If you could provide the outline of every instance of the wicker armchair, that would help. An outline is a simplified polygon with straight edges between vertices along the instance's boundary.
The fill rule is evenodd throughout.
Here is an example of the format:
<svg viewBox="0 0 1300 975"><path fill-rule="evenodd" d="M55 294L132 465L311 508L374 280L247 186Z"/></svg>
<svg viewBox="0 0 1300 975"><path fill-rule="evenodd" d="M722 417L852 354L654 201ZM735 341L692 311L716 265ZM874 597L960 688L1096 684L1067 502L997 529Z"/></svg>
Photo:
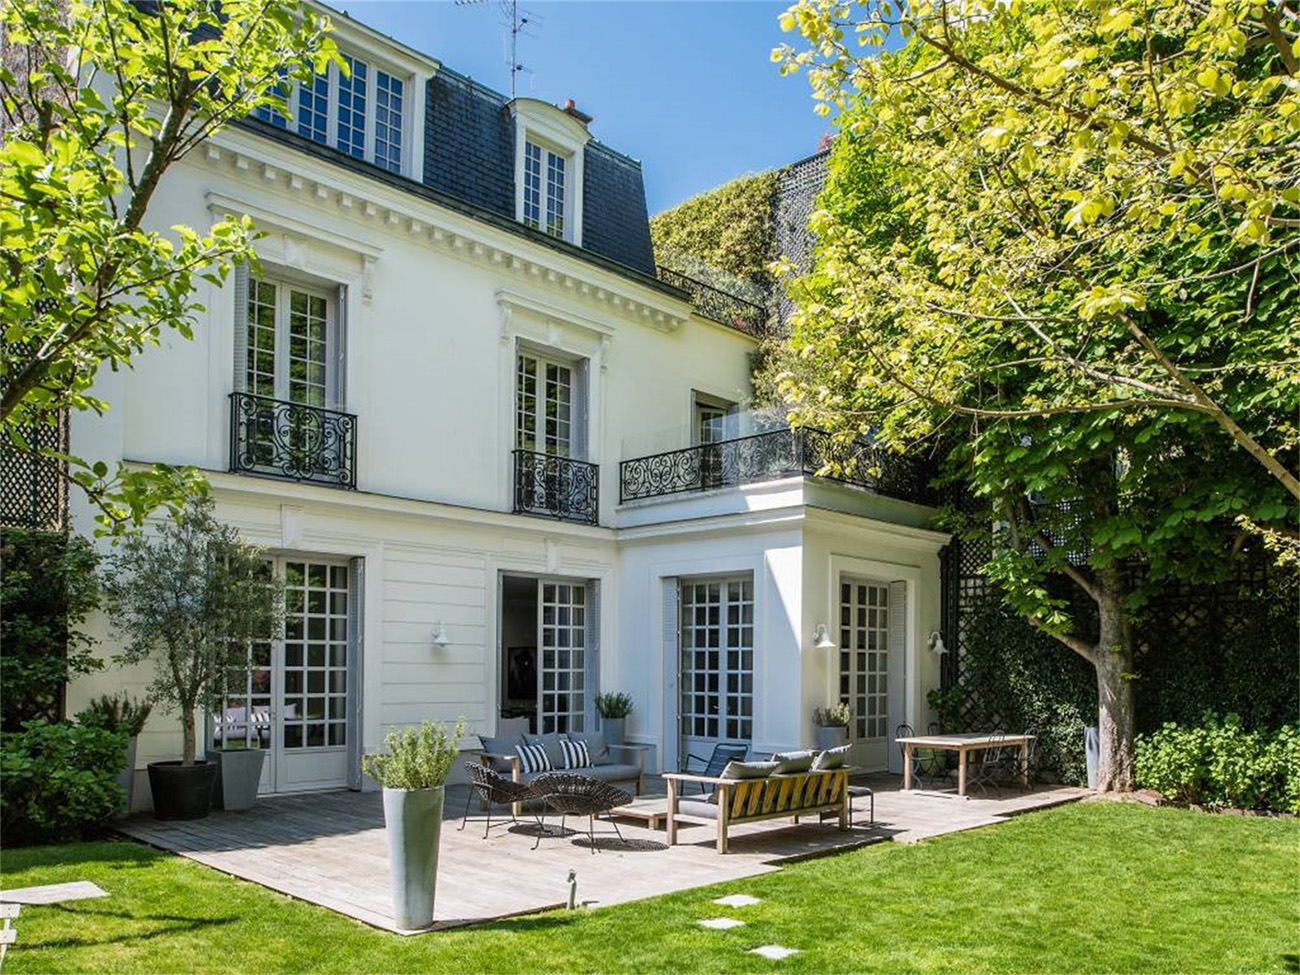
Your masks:
<svg viewBox="0 0 1300 975"><path fill-rule="evenodd" d="M458 829L463 830L467 822L470 805L477 794L486 808L486 820L484 838L488 837L492 821L492 805L506 805L510 810L510 819L513 823L518 821L514 811L516 805L538 798L532 786L514 782L478 762L465 762L464 766L470 781L470 790L462 823Z"/></svg>
<svg viewBox="0 0 1300 975"><path fill-rule="evenodd" d="M634 801L631 794L608 783L582 775L564 772L552 772L541 775L533 781L531 788L536 796L561 815L561 836L564 832L567 815L584 816L588 817L588 835L592 854L597 852L594 837L594 816ZM610 819L619 840L626 843L616 822ZM533 849L540 845L540 831Z"/></svg>

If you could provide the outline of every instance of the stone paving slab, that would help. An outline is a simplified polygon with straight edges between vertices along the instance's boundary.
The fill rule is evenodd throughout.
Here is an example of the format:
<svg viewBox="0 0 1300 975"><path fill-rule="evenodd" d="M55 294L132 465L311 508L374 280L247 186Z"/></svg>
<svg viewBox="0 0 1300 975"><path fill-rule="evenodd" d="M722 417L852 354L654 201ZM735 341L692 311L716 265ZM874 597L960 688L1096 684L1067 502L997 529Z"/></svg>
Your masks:
<svg viewBox="0 0 1300 975"><path fill-rule="evenodd" d="M108 897L108 893L89 880L59 884L10 889L0 891L0 901L26 905L45 905L93 898Z"/></svg>

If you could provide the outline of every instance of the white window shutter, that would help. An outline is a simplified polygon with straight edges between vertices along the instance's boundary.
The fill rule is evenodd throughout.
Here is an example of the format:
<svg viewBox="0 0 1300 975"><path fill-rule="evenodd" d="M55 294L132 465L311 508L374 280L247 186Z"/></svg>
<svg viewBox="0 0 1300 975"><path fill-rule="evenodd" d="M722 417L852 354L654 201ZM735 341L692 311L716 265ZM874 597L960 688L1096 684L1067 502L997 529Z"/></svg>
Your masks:
<svg viewBox="0 0 1300 975"><path fill-rule="evenodd" d="M339 285L337 291L335 321L333 325L334 345L333 380L330 384L330 391L332 398L332 408L339 410L346 410L346 350L348 334L347 325L347 309L348 289L347 285Z"/></svg>
<svg viewBox="0 0 1300 975"><path fill-rule="evenodd" d="M571 429L572 430L571 457L580 460L589 460L589 405L590 360L582 359L574 368L574 379L572 394L572 407L573 413Z"/></svg>
<svg viewBox="0 0 1300 975"><path fill-rule="evenodd" d="M585 642L586 642L584 714L585 729L596 729L595 697L600 689L600 638L601 616L601 587L600 580L595 578L587 580Z"/></svg>
<svg viewBox="0 0 1300 975"><path fill-rule="evenodd" d="M349 576L347 634L347 726L346 730L348 759L347 775L349 788L359 790L362 786L361 758L362 716L362 674L364 618L365 558L354 558L349 561Z"/></svg>
<svg viewBox="0 0 1300 975"><path fill-rule="evenodd" d="M233 388L235 392L244 392L247 388L247 357L249 282L249 267L245 262L235 265L233 274L234 328L234 365Z"/></svg>
<svg viewBox="0 0 1300 975"><path fill-rule="evenodd" d="M888 586L889 599L887 644L888 658L888 676L887 709L897 701L902 701L906 685L908 636L907 631L907 601L908 587L906 581L893 581ZM893 746L897 725L907 720L905 713L887 715L886 732L892 764L893 755L896 750ZM924 733L926 729L916 728L917 733Z"/></svg>
<svg viewBox="0 0 1300 975"><path fill-rule="evenodd" d="M679 580L675 577L667 577L662 580L663 586L663 657L666 680L665 694L666 698L664 737L661 770L673 770L681 767L680 698L679 684L681 667L680 634L680 597Z"/></svg>

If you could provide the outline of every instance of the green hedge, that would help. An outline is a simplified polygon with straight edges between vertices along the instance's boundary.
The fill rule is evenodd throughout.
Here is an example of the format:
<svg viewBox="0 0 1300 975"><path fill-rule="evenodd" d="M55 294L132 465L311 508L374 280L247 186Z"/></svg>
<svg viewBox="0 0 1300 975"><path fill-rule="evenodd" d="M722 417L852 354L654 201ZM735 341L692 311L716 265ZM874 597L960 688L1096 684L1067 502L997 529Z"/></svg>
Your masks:
<svg viewBox="0 0 1300 975"><path fill-rule="evenodd" d="M126 735L97 727L37 720L25 723L21 731L0 734L0 827L7 845L80 839L87 831L105 821L121 808L125 796L115 777L125 764Z"/></svg>
<svg viewBox="0 0 1300 975"><path fill-rule="evenodd" d="M1096 676L1091 666L1052 638L1029 627L1019 615L1003 603L995 591L985 591L969 609L965 625L965 649L962 664L962 678L957 698L947 703L954 717L944 720L945 730L986 731L996 726L1013 733L1032 729L1038 736L1041 772L1066 783L1086 782L1083 742L1083 727L1097 723Z"/></svg>
<svg viewBox="0 0 1300 975"><path fill-rule="evenodd" d="M1300 728L1290 724L1273 733L1245 728L1239 716L1229 713L1223 720L1208 712L1199 726L1182 726L1171 722L1150 736L1138 736L1135 753L1135 776L1139 787L1154 789L1169 801L1215 808L1283 811L1300 814Z"/></svg>
<svg viewBox="0 0 1300 975"><path fill-rule="evenodd" d="M672 256L677 253L687 254L723 271L766 287L772 283L767 264L774 259L773 209L778 180L774 171L737 179L686 201L653 217L649 223L657 261L673 265Z"/></svg>

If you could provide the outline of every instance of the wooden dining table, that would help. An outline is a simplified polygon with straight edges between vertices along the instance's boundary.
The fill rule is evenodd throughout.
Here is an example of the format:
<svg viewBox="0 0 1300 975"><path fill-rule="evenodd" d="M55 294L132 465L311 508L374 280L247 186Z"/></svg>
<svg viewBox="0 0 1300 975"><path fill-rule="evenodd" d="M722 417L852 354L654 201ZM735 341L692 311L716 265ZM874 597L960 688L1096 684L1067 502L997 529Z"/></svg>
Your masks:
<svg viewBox="0 0 1300 975"><path fill-rule="evenodd" d="M915 748L928 748L958 752L958 795L964 797L966 793L968 755L972 752L992 748L1019 746L1020 752L1020 781L1023 786L1028 787L1028 764L1030 743L1037 737L1030 734L1010 734L964 733L913 736L895 739L904 748L903 777L903 790L912 789L912 759Z"/></svg>

